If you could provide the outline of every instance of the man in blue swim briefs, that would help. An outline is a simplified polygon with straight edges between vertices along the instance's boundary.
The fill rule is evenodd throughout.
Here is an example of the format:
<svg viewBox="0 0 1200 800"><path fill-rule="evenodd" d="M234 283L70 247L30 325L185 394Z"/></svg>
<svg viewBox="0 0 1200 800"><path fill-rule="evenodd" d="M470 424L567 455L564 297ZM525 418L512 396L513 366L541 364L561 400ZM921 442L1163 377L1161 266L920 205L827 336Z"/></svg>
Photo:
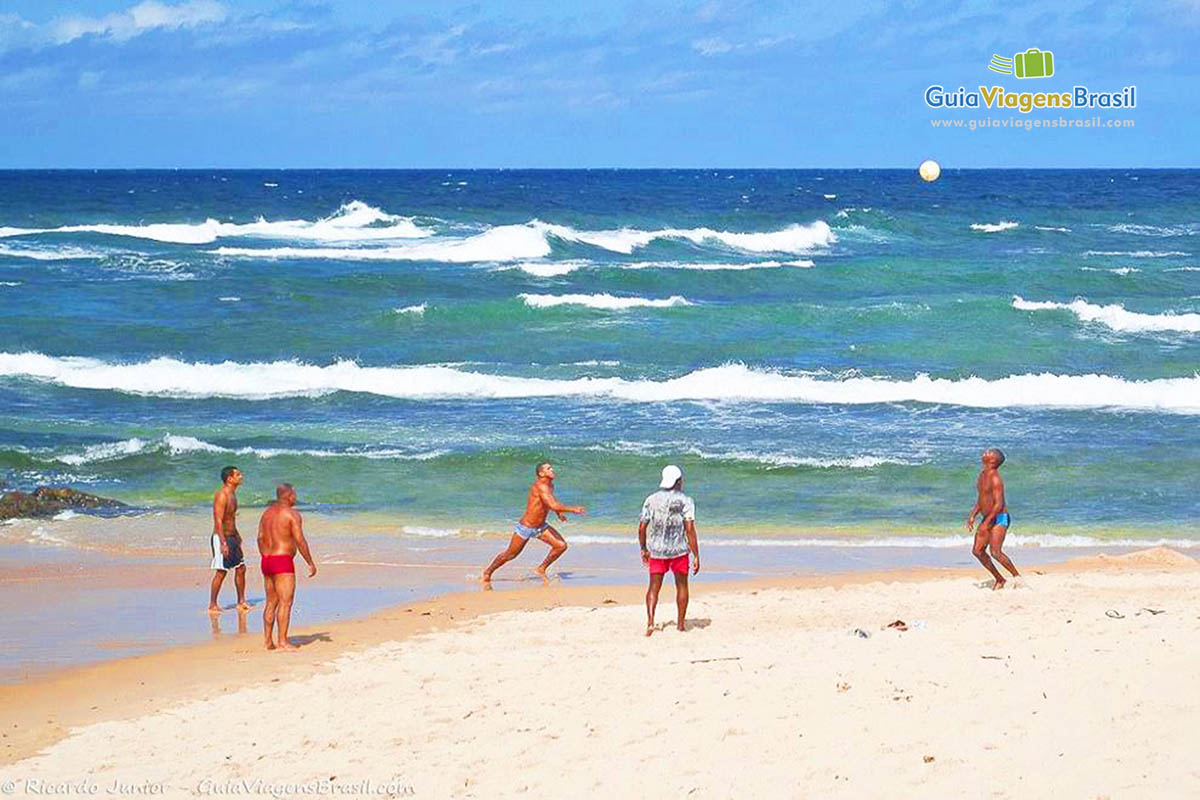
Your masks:
<svg viewBox="0 0 1200 800"><path fill-rule="evenodd" d="M560 520L566 521L566 513L584 514L587 510L583 506L570 507L559 504L553 493L553 483L556 475L553 466L548 463L540 463L535 469L535 480L529 489L526 510L515 528L508 547L496 557L482 575L482 582L486 585L490 584L492 573L501 566L519 555L530 538L536 537L551 547L550 552L536 570L537 574L546 580L546 569L567 550L568 545L560 534L546 522L549 511L555 512Z"/></svg>
<svg viewBox="0 0 1200 800"><path fill-rule="evenodd" d="M966 525L968 532L973 531L977 514L982 516L978 530L975 534L972 553L995 578L994 589L1002 589L1006 582L992 562L993 558L998 561L1016 578L1019 574L1012 562L1002 551L1003 542L1012 521L1005 502L1004 484L999 473L999 467L1006 461L1003 452L996 448L989 448L981 454L983 467L977 479L977 501L970 511Z"/></svg>

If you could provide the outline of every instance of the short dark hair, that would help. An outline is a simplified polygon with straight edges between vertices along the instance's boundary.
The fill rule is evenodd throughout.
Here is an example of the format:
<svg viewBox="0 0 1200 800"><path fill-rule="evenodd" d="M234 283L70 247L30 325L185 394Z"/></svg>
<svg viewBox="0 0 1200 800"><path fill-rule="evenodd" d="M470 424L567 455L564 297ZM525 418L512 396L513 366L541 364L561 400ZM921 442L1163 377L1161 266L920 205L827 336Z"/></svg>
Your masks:
<svg viewBox="0 0 1200 800"><path fill-rule="evenodd" d="M235 472L240 470L235 466L225 466L220 473L222 483L227 482L230 476Z"/></svg>
<svg viewBox="0 0 1200 800"><path fill-rule="evenodd" d="M295 491L293 485L289 483L281 483L276 488L276 493L277 499L280 499L287 494Z"/></svg>
<svg viewBox="0 0 1200 800"><path fill-rule="evenodd" d="M550 466L550 462L546 461L538 462L535 468L535 477L540 477L542 472L543 467Z"/></svg>
<svg viewBox="0 0 1200 800"><path fill-rule="evenodd" d="M994 447L990 447L984 453L995 455L998 460L997 466L1002 465L1007 458L1001 449Z"/></svg>

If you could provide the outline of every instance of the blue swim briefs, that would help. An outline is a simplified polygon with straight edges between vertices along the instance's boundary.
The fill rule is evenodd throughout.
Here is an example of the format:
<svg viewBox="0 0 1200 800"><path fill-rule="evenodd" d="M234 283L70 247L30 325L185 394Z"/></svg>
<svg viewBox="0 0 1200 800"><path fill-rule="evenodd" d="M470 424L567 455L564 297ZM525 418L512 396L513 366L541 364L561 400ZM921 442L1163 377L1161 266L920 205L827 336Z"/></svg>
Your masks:
<svg viewBox="0 0 1200 800"><path fill-rule="evenodd" d="M514 533L521 538L526 540L538 536L550 526L545 523L535 528L528 527L517 521L514 528Z"/></svg>

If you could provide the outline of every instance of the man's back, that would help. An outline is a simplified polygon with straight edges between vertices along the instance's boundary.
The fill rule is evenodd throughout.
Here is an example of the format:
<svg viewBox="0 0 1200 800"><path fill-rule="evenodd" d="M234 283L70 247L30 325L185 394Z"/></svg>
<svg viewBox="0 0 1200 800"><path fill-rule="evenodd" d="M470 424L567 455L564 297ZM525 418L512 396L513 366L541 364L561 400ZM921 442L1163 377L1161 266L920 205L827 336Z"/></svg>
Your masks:
<svg viewBox="0 0 1200 800"><path fill-rule="evenodd" d="M258 537L259 552L263 555L296 555L297 545L295 531L300 516L298 511L281 503L277 502L270 505L264 512L260 521Z"/></svg>
<svg viewBox="0 0 1200 800"><path fill-rule="evenodd" d="M643 505L641 520L648 523L647 549L654 558L671 558L686 554L689 550L684 522L696 519L694 501L682 491L660 489L647 497Z"/></svg>

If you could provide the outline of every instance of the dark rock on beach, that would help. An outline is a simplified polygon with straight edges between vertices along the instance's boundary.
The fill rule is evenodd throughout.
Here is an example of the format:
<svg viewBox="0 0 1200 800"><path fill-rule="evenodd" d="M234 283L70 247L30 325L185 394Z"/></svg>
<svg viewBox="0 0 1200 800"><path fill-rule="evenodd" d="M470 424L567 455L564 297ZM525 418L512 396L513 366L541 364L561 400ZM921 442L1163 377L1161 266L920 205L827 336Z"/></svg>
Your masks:
<svg viewBox="0 0 1200 800"><path fill-rule="evenodd" d="M48 517L66 510L86 511L111 510L127 507L124 503L68 488L40 487L29 493L14 490L5 492L0 497L0 520L13 518Z"/></svg>

